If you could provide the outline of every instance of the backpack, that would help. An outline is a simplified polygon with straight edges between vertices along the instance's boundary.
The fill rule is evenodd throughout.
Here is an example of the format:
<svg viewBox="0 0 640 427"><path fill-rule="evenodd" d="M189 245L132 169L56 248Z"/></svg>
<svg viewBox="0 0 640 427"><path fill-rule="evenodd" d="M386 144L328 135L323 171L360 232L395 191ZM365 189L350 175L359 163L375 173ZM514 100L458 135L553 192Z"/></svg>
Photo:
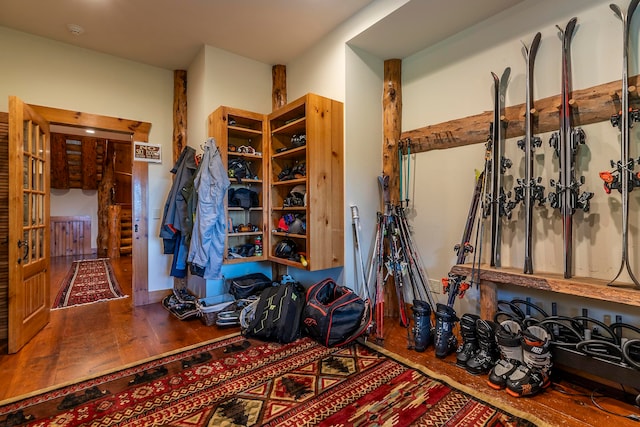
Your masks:
<svg viewBox="0 0 640 427"><path fill-rule="evenodd" d="M252 337L268 341L276 341L280 343L291 343L300 337L300 322L305 303L305 294L300 284L296 282L269 287L262 291L256 304L248 310L255 310L250 314L245 313L241 316L249 318L247 327L243 329L243 334L248 337Z"/></svg>

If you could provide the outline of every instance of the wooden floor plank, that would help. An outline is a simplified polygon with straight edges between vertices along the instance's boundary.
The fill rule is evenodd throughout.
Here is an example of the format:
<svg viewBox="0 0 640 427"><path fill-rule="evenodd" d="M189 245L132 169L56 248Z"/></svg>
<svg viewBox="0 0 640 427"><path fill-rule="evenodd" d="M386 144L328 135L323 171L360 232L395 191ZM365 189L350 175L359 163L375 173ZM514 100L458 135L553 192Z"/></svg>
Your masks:
<svg viewBox="0 0 640 427"><path fill-rule="evenodd" d="M0 401L58 384L65 383L133 363L153 356L226 335L238 330L204 325L200 320L182 321L175 318L159 304L132 308L131 298L127 298L52 311L50 323L16 355L6 355L6 345L0 358ZM485 393L489 398L535 415L555 426L637 426L636 422L605 413L595 408L588 395L568 395L560 392L566 388L572 393L587 394L591 391L563 382L532 398L513 398L503 391L496 391L486 385L486 376L473 376L455 365L455 355L442 359L435 358L432 346L423 353L407 350L407 332L393 318L385 322L385 348L431 370L448 376L454 380ZM112 261L117 278L126 294L131 295L131 257L121 257ZM53 258L51 264L52 304L60 282L70 267L71 257ZM625 413L638 413L638 408L618 401L608 400L604 403L609 410Z"/></svg>

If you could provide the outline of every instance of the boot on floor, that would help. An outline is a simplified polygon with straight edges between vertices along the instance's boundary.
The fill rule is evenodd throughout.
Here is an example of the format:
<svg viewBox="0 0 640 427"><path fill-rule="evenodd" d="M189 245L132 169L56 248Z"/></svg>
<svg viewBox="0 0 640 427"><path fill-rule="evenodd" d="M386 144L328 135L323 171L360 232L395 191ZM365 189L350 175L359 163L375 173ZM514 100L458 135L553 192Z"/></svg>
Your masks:
<svg viewBox="0 0 640 427"><path fill-rule="evenodd" d="M499 353L495 337L495 333L499 326L495 322L488 320L478 319L476 323L476 333L478 342L479 350L476 354L467 361L466 366L466 370L470 373L475 375L488 373L492 369L499 358Z"/></svg>
<svg viewBox="0 0 640 427"><path fill-rule="evenodd" d="M458 366L465 367L468 360L472 358L477 352L479 348L476 333L476 323L480 318L478 315L466 313L460 317L460 333L463 343L458 348L456 352L456 363Z"/></svg>
<svg viewBox="0 0 640 427"><path fill-rule="evenodd" d="M523 362L523 352L521 342L521 327L519 323L514 320L506 320L501 322L496 333L496 340L500 353L500 359L489 373L488 380L488 385L496 390L504 389L508 378Z"/></svg>
<svg viewBox="0 0 640 427"><path fill-rule="evenodd" d="M429 344L431 340L431 306L426 302L419 300L414 300L412 309L414 321L413 333L414 347L415 351L419 352L423 352Z"/></svg>
<svg viewBox="0 0 640 427"><path fill-rule="evenodd" d="M445 357L457 349L458 344L457 339L453 332L453 328L455 324L459 319L456 316L455 310L447 305L438 303L436 305L437 309L435 314L436 318L435 354L439 358L443 358Z"/></svg>
<svg viewBox="0 0 640 427"><path fill-rule="evenodd" d="M523 364L516 369L508 378L506 384L508 393L515 397L528 396L536 394L551 384L550 377L552 364L550 348L550 335L544 328L534 325L530 325L522 334Z"/></svg>

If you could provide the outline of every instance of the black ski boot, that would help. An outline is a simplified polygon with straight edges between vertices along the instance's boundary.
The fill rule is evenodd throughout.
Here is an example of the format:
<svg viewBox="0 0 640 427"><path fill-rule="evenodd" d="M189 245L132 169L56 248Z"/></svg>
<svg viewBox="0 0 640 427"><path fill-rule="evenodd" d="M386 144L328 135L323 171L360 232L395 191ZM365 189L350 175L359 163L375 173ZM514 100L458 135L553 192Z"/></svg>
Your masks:
<svg viewBox="0 0 640 427"><path fill-rule="evenodd" d="M551 360L550 343L550 334L543 328L533 324L523 331L521 340L523 353L523 364L518 367L508 378L506 383L507 387L507 392L511 395L517 397L534 395L550 385L551 384L550 377L552 364Z"/></svg>
<svg viewBox="0 0 640 427"><path fill-rule="evenodd" d="M458 348L456 352L457 366L465 367L468 360L476 354L479 348L476 333L476 322L480 317L474 314L466 313L460 317L460 332L463 342Z"/></svg>
<svg viewBox="0 0 640 427"><path fill-rule="evenodd" d="M429 344L431 339L431 308L429 304L420 300L413 300L413 306L412 308L414 320L413 334L414 348L417 352L423 352Z"/></svg>
<svg viewBox="0 0 640 427"><path fill-rule="evenodd" d="M459 320L456 316L455 310L447 305L438 303L436 305L437 310L435 315L436 319L435 356L442 359L452 352L455 351L458 345L457 339L453 332L453 325Z"/></svg>
<svg viewBox="0 0 640 427"><path fill-rule="evenodd" d="M479 351L466 362L466 370L470 373L475 375L488 373L492 369L499 358L499 353L495 338L495 332L497 329L497 324L492 321L480 319L476 322L477 337L479 347Z"/></svg>
<svg viewBox="0 0 640 427"><path fill-rule="evenodd" d="M519 323L513 320L506 320L501 322L496 334L496 341L500 351L500 359L488 375L488 385L493 388L498 390L505 389L508 377L523 363L523 358L521 340L521 327Z"/></svg>

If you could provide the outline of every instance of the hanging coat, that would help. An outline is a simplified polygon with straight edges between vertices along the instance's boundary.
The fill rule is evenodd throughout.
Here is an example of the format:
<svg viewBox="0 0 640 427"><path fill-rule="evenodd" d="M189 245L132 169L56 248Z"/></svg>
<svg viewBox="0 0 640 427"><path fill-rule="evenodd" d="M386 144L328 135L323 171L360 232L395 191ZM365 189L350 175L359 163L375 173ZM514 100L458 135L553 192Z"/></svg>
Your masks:
<svg viewBox="0 0 640 427"><path fill-rule="evenodd" d="M183 231L187 229L187 202L181 191L184 186L192 180L197 167L195 155L196 153L193 148L186 146L181 153L176 163L171 171L175 176L165 204L160 233L160 236L163 240L163 252L166 254L174 254L174 258L172 264L171 275L177 277L185 277L186 275L188 248L184 239L184 235Z"/></svg>
<svg viewBox="0 0 640 427"><path fill-rule="evenodd" d="M201 164L194 179L194 188L197 193L197 201L196 212L188 255L188 261L191 265L190 272L208 279L219 279L224 256L224 250L226 234L226 216L224 206L224 202L230 183L227 171L223 163L214 138L209 138L206 142Z"/></svg>

